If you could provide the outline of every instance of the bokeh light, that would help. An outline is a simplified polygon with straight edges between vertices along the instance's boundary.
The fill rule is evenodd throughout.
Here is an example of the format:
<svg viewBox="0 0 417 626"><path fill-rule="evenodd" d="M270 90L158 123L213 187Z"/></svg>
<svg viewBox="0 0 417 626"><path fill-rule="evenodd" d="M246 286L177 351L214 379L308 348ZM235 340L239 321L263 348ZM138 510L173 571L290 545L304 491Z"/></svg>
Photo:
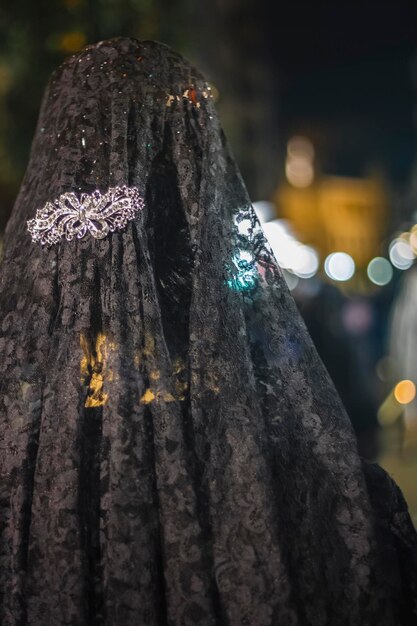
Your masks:
<svg viewBox="0 0 417 626"><path fill-rule="evenodd" d="M297 286L299 282L299 278L295 275L289 272L284 269L283 272L284 278L286 282L288 287L291 291L295 289Z"/></svg>
<svg viewBox="0 0 417 626"><path fill-rule="evenodd" d="M410 380L401 380L395 387L394 392L394 396L397 401L401 404L407 404L413 401L416 395L416 388L414 383Z"/></svg>
<svg viewBox="0 0 417 626"><path fill-rule="evenodd" d="M290 158L300 158L305 159L311 161L314 159L314 148L311 142L308 138L301 136L294 136L288 141L287 148L287 153Z"/></svg>
<svg viewBox="0 0 417 626"><path fill-rule="evenodd" d="M277 219L263 224L263 228L268 241L281 268L293 273L298 277L306 279L312 277L317 273L319 266L319 258L315 249L298 241L293 235L290 230L286 221Z"/></svg>
<svg viewBox="0 0 417 626"><path fill-rule="evenodd" d="M389 255L392 265L398 269L403 270L410 268L413 263L415 257L412 249L408 241L403 238L395 238L391 243L389 249Z"/></svg>
<svg viewBox="0 0 417 626"><path fill-rule="evenodd" d="M286 178L291 185L301 188L307 187L314 181L314 168L313 164L314 158L314 148L310 140L304 137L297 136L290 139L287 146L287 157L285 167Z"/></svg>
<svg viewBox="0 0 417 626"><path fill-rule="evenodd" d="M394 396L393 392L390 392L386 399L382 403L377 412L377 418L380 425L384 427L388 427L391 426L401 418L403 412L403 408L396 400Z"/></svg>
<svg viewBox="0 0 417 626"><path fill-rule="evenodd" d="M263 224L268 221L273 219L275 215L275 206L272 202L266 201L258 201L253 203L253 207L261 224Z"/></svg>
<svg viewBox="0 0 417 626"><path fill-rule="evenodd" d="M369 331L374 322L374 317L372 309L369 302L365 299L354 299L352 300L347 300L342 309L342 319L344 327L353 335L363 335Z"/></svg>
<svg viewBox="0 0 417 626"><path fill-rule="evenodd" d="M312 164L306 161L298 159L288 159L286 163L285 170L286 175L287 179L293 186L302 188L307 187L313 182L314 176L314 172Z"/></svg>
<svg viewBox="0 0 417 626"><path fill-rule="evenodd" d="M388 284L391 280L393 276L393 269L389 261L382 257L376 257L369 262L367 269L367 274L371 282L379 286L383 286Z"/></svg>
<svg viewBox="0 0 417 626"><path fill-rule="evenodd" d="M312 247L301 244L296 244L294 247L294 260L291 269L298 277L306 279L312 277L317 273L319 266L319 258L317 252Z"/></svg>
<svg viewBox="0 0 417 626"><path fill-rule="evenodd" d="M415 224L410 231L409 242L410 245L415 256L416 254L417 256L417 224Z"/></svg>
<svg viewBox="0 0 417 626"><path fill-rule="evenodd" d="M72 32L63 33L58 37L57 46L59 49L66 53L71 53L76 52L86 45L87 41L86 35L82 32L78 31L70 31Z"/></svg>
<svg viewBox="0 0 417 626"><path fill-rule="evenodd" d="M345 252L336 252L329 255L325 260L324 267L326 274L332 279L338 281L347 281L355 274L355 264L353 258Z"/></svg>

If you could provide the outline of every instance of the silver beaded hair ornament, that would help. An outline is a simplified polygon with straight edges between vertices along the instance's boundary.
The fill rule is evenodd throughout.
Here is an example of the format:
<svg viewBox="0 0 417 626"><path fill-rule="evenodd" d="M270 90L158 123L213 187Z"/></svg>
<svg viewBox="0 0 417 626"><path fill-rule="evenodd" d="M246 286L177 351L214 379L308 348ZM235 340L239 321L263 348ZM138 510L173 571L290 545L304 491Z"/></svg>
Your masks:
<svg viewBox="0 0 417 626"><path fill-rule="evenodd" d="M129 221L133 219L138 211L144 209L144 201L137 189L124 186L110 188L104 194L97 190L90 194L82 193L79 197L73 192L65 192L52 202L47 202L42 208L37 210L35 218L27 221L28 229L34 242L39 242L43 245L53 245L63 238L70 242L74 237L80 239L88 234L97 239L102 239L112 232L123 229Z"/></svg>
<svg viewBox="0 0 417 626"><path fill-rule="evenodd" d="M39 242L43 245L49 246L59 242L63 238L70 242L75 237L80 239L88 234L97 239L103 239L111 232L124 229L129 221L135 218L136 213L144 208L144 200L137 189L125 186L109 187L107 193L101 193L98 189L89 194L85 193L78 195L73 192L65 192L53 201L49 201L41 208L37 210L35 218L27 221L27 226L33 242ZM213 99L212 87L204 81L204 88L199 90L192 86L177 94L168 93L164 95L166 107L170 107L175 101L186 100L196 107L201 108L199 98ZM81 144L85 147L84 138Z"/></svg>

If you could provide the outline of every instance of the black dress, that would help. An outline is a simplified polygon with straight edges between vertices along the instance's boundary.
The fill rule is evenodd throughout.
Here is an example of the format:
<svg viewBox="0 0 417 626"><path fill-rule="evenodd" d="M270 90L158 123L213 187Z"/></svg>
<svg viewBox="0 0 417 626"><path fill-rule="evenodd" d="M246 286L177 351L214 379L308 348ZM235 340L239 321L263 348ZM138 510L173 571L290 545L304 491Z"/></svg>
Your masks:
<svg viewBox="0 0 417 626"><path fill-rule="evenodd" d="M3 626L146 626L241 626L396 626L417 623L417 538L399 489L378 466L361 462L349 420L304 327L256 217L218 121L209 87L199 72L172 50L157 42L117 39L97 44L68 59L52 77L45 94L27 171L6 231L0 290L0 621Z"/></svg>

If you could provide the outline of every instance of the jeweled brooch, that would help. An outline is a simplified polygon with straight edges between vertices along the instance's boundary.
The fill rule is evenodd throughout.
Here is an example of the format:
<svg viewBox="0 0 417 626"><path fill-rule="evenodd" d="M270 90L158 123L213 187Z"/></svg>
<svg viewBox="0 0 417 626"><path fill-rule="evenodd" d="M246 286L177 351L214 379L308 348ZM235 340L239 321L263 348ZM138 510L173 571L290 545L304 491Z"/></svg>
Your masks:
<svg viewBox="0 0 417 626"><path fill-rule="evenodd" d="M112 232L123 229L129 221L133 219L138 211L144 209L144 201L137 189L124 186L110 188L103 195L98 189L90 194L82 193L79 197L73 192L65 192L52 202L47 202L43 208L37 210L35 218L27 221L27 226L33 241L46 245L56 244L64 236L68 242L76 236L79 240L88 234L97 239L102 239Z"/></svg>

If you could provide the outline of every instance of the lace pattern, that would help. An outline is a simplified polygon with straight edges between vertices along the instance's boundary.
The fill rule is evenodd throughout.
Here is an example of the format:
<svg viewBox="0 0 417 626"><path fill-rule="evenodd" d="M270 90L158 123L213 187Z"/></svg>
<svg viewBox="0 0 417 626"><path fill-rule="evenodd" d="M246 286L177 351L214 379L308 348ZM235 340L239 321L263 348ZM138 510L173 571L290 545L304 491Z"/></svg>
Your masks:
<svg viewBox="0 0 417 626"><path fill-rule="evenodd" d="M6 232L0 283L0 620L1 626L52 624L56 626L405 626L417 620L416 539L405 507L399 498L387 498L386 481L366 480L350 422L302 322L256 216L219 121L212 98L198 97L206 87L205 79L184 58L160 43L120 38L92 46L69 58L52 76L44 98L29 165ZM123 187L139 190L146 206L123 230L98 240L75 212L82 197L64 203L74 230L72 245L28 245L27 220L49 201L73 189L86 193ZM166 101L167 94L182 94L192 86L195 94ZM382 493L375 504L369 496L378 482ZM378 530L375 520L382 515L387 523Z"/></svg>

